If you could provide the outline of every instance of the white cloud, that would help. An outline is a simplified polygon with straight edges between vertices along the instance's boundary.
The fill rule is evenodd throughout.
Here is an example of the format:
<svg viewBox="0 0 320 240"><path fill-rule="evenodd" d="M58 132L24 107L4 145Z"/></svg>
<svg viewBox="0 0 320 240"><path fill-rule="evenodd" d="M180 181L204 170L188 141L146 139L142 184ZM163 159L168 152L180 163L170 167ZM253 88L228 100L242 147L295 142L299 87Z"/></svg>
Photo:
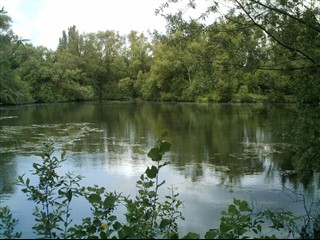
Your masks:
<svg viewBox="0 0 320 240"><path fill-rule="evenodd" d="M62 30L67 30L70 26L75 25L80 33L87 32L94 32L108 30L113 30L118 31L122 34L127 34L131 30L144 31L156 29L164 32L165 20L160 16L155 16L154 12L157 7L159 7L163 0L70 0L2 0L4 6L13 21L12 28L15 33L21 37L30 39L35 46L42 45L54 49L57 47L58 41L62 34Z"/></svg>

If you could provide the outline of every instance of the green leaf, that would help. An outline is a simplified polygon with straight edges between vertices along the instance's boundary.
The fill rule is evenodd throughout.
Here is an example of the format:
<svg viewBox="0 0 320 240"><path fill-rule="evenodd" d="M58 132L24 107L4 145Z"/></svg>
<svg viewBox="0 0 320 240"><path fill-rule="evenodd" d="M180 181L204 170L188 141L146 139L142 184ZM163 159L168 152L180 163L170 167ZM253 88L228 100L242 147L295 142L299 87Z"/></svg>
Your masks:
<svg viewBox="0 0 320 240"><path fill-rule="evenodd" d="M115 221L117 218L115 215L110 215L112 216L108 217L108 220L111 222Z"/></svg>
<svg viewBox="0 0 320 240"><path fill-rule="evenodd" d="M239 214L239 211L237 210L235 205L231 204L230 206L229 204L228 212L229 214L234 215Z"/></svg>
<svg viewBox="0 0 320 240"><path fill-rule="evenodd" d="M158 173L158 168L154 166L153 165L150 169L149 166L146 170L146 173L149 178L152 179L156 177Z"/></svg>
<svg viewBox="0 0 320 240"><path fill-rule="evenodd" d="M200 237L200 235L196 233L192 232L188 232L190 233L186 233L188 234L181 239L199 239Z"/></svg>
<svg viewBox="0 0 320 240"><path fill-rule="evenodd" d="M252 219L250 217L245 215L241 215L239 218L240 223L243 223L248 222Z"/></svg>
<svg viewBox="0 0 320 240"><path fill-rule="evenodd" d="M247 202L245 201L241 201L239 205L240 212L241 211L250 211L250 209Z"/></svg>
<svg viewBox="0 0 320 240"><path fill-rule="evenodd" d="M26 186L29 186L30 182L30 179L28 177L26 180Z"/></svg>
<svg viewBox="0 0 320 240"><path fill-rule="evenodd" d="M70 188L66 194L66 196L69 202L71 202L73 194L71 189Z"/></svg>
<svg viewBox="0 0 320 240"><path fill-rule="evenodd" d="M167 232L165 235L167 236L164 238L169 239L179 239L179 234L176 232Z"/></svg>
<svg viewBox="0 0 320 240"><path fill-rule="evenodd" d="M158 196L157 195L155 191L150 191L149 193L148 191L148 196L151 198Z"/></svg>
<svg viewBox="0 0 320 240"><path fill-rule="evenodd" d="M90 234L92 234L96 232L96 227L91 225L91 227L90 225L87 229L87 232Z"/></svg>
<svg viewBox="0 0 320 240"><path fill-rule="evenodd" d="M167 219L162 219L160 223L160 229L163 229L171 223L171 220Z"/></svg>
<svg viewBox="0 0 320 240"><path fill-rule="evenodd" d="M205 239L217 239L218 235L218 232L220 232L216 229L210 229L205 235Z"/></svg>
<svg viewBox="0 0 320 240"><path fill-rule="evenodd" d="M94 194L90 194L92 195L89 195L88 199L91 204L95 203L99 203L101 200L101 199L100 195Z"/></svg>
<svg viewBox="0 0 320 240"><path fill-rule="evenodd" d="M40 168L40 164L34 163L33 164L33 168L37 170Z"/></svg>
<svg viewBox="0 0 320 240"><path fill-rule="evenodd" d="M261 232L262 231L262 227L259 223L259 225L257 225L257 229Z"/></svg>
<svg viewBox="0 0 320 240"><path fill-rule="evenodd" d="M103 203L103 205L106 209L113 208L114 208L116 200L117 200L116 196L112 195L108 195L110 196L107 196Z"/></svg>
<svg viewBox="0 0 320 240"><path fill-rule="evenodd" d="M222 222L220 225L220 230L222 233L226 233L233 227L230 225Z"/></svg>
<svg viewBox="0 0 320 240"><path fill-rule="evenodd" d="M142 185L146 188L151 188L153 186L154 182L150 181L148 182L146 182Z"/></svg>
<svg viewBox="0 0 320 240"><path fill-rule="evenodd" d="M153 148L148 152L147 156L149 157L154 161L160 161L162 158L162 154L161 156L159 148L155 148L157 147Z"/></svg>
<svg viewBox="0 0 320 240"><path fill-rule="evenodd" d="M239 199L234 198L233 201L234 204L239 206L241 202L241 200Z"/></svg>
<svg viewBox="0 0 320 240"><path fill-rule="evenodd" d="M65 149L61 154L61 159L65 159L66 153Z"/></svg>
<svg viewBox="0 0 320 240"><path fill-rule="evenodd" d="M124 235L122 236L120 236L120 231L119 233L119 237L122 238L129 238L126 236L134 236L134 231L132 227L124 226L123 228L123 232L121 232L121 235Z"/></svg>
<svg viewBox="0 0 320 240"><path fill-rule="evenodd" d="M24 173L22 176L18 176L18 181L23 184L24 184L24 179L23 181Z"/></svg>
<svg viewBox="0 0 320 240"><path fill-rule="evenodd" d="M166 152L170 151L171 145L169 142L165 141L161 143L160 148L160 153L163 154Z"/></svg>
<svg viewBox="0 0 320 240"><path fill-rule="evenodd" d="M97 219L97 218L92 221L92 222L91 224L91 220L92 219L88 218L88 222L87 222L89 226L94 225L100 227L102 224L101 219Z"/></svg>
<svg viewBox="0 0 320 240"><path fill-rule="evenodd" d="M123 225L119 222L117 221L113 224L113 228L116 230L120 229L122 226Z"/></svg>
<svg viewBox="0 0 320 240"><path fill-rule="evenodd" d="M100 234L100 239L107 239L107 236L105 232L101 231Z"/></svg>

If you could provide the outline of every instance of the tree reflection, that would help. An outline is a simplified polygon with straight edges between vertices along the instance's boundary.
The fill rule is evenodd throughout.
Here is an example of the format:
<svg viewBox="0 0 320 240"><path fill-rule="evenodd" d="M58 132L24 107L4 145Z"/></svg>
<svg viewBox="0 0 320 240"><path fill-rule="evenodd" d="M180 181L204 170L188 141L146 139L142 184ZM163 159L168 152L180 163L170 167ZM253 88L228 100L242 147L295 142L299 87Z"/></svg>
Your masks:
<svg viewBox="0 0 320 240"><path fill-rule="evenodd" d="M306 188L314 181L320 182L319 174L316 174L320 172L320 109L320 105L309 105L307 106L299 107L297 117L293 120L294 145L293 150L294 154L293 161L293 165L298 174L300 180ZM314 179L317 175L319 179Z"/></svg>
<svg viewBox="0 0 320 240"><path fill-rule="evenodd" d="M319 171L320 166L319 159L320 112L319 106L315 108L298 108L294 105L278 105L250 104L246 105L228 104L165 103L137 103L103 102L101 103L78 103L31 106L23 108L10 108L0 114L20 116L11 120L1 120L1 152L13 152L23 154L30 154L39 148L46 139L53 138L56 142L57 146L65 149L73 155L75 166L95 164L107 164L121 167L127 160L132 165L136 164L134 159L138 159L141 165L145 162L141 160L147 158L146 154L163 129L168 129L170 133L168 139L172 144L172 150L170 160L174 169L188 180L195 182L203 180L209 174L216 177L220 185L242 186L244 176L265 175L266 183L273 181L280 171L282 184L290 183L296 188L302 180L306 187L312 181L309 171ZM293 174L296 169L298 174ZM83 157L80 153L86 153Z"/></svg>
<svg viewBox="0 0 320 240"><path fill-rule="evenodd" d="M0 153L0 170L1 168L0 175L0 199L2 195L15 193L15 186L13 182L14 177L18 174L17 173L16 164L14 160L14 155L10 153Z"/></svg>

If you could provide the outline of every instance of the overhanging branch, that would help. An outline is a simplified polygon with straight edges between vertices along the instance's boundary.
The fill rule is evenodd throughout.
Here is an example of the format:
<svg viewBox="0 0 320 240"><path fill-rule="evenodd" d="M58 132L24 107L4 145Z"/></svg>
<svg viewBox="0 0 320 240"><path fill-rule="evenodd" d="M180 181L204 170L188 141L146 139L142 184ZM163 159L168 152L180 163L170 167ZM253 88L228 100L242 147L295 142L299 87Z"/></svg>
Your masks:
<svg viewBox="0 0 320 240"><path fill-rule="evenodd" d="M275 41L280 45L283 47L292 51L294 51L300 54L313 63L311 64L319 65L313 58L304 52L301 51L301 50L287 45L281 41L268 30L263 26L257 22L255 20L245 8L238 0L235 0L235 1L239 6L242 10L249 18L253 23L255 25L261 29L266 33Z"/></svg>

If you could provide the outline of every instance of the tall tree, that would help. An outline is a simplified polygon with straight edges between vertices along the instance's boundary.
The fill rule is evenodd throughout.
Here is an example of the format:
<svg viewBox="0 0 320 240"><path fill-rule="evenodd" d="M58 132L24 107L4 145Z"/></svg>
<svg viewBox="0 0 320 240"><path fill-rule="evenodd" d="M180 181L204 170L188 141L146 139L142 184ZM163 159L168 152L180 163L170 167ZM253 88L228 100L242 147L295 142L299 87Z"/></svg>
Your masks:
<svg viewBox="0 0 320 240"><path fill-rule="evenodd" d="M11 29L11 19L6 12L3 7L0 11L0 104L15 104L19 103L32 101L28 91L29 90L27 84L21 81L20 77L15 71L18 66L15 60L15 52L17 49L19 44L22 44L22 41L15 35Z"/></svg>
<svg viewBox="0 0 320 240"><path fill-rule="evenodd" d="M170 18L168 21L168 31L166 35L156 35L157 41L154 42L154 61L151 70L151 78L157 83L156 85L161 93L161 99L166 100L181 100L186 101L195 100L196 94L198 94L202 87L207 81L209 76L204 73L207 66L207 61L205 60L205 49L207 37L203 32L202 25L195 21L191 21L190 23L185 23L182 25L178 18Z"/></svg>
<svg viewBox="0 0 320 240"><path fill-rule="evenodd" d="M139 33L136 31L131 31L126 38L126 44L129 46L124 46L125 48L124 56L127 69L128 73L126 78L121 79L119 82L119 87L124 91L126 96L133 98L142 97L142 87L145 82L145 79L148 77L152 63L153 58L152 55L152 46L147 37L143 33Z"/></svg>
<svg viewBox="0 0 320 240"><path fill-rule="evenodd" d="M279 76L285 74L289 76L296 93L298 100L304 102L320 102L320 85L319 80L320 70L320 17L320 6L318 1L314 0L308 1L286 0L230 0L228 1L207 1L208 7L199 17L199 19L207 19L211 15L221 14L224 18L237 23L239 27L253 27L258 28L263 31L266 37L269 48L275 50L270 56L277 61L264 62L259 68L269 71L278 71ZM187 8L196 8L200 1L194 0L185 1L181 0L178 2L184 2L187 7L183 10L179 10L176 15L170 14L163 14L169 19L175 16L182 16ZM179 1L173 0L168 0L159 7L158 12L164 13L165 9L172 4ZM240 20L238 16L242 16ZM213 24L207 22L208 25Z"/></svg>
<svg viewBox="0 0 320 240"><path fill-rule="evenodd" d="M79 33L75 25L74 25L70 27L69 26L67 34L65 30L63 30L61 39L60 37L59 40L59 42L57 50L60 51L64 49L67 49L72 55L80 57L83 52L83 36L79 34Z"/></svg>
<svg viewBox="0 0 320 240"><path fill-rule="evenodd" d="M128 59L128 65L130 72L130 74L132 79L136 79L139 71L141 71L144 73L150 71L152 58L151 53L152 55L152 49L151 45L148 41L147 37L142 33L139 34L139 33L135 31L131 31L127 37L129 42L129 47L127 55Z"/></svg>
<svg viewBox="0 0 320 240"><path fill-rule="evenodd" d="M107 99L118 98L119 96L117 85L118 80L127 76L127 71L125 68L125 60L123 56L123 46L124 44L123 39L117 32L107 30L105 31L100 31L96 33L91 33L83 35L83 58L82 67L93 89L96 98L100 100Z"/></svg>

